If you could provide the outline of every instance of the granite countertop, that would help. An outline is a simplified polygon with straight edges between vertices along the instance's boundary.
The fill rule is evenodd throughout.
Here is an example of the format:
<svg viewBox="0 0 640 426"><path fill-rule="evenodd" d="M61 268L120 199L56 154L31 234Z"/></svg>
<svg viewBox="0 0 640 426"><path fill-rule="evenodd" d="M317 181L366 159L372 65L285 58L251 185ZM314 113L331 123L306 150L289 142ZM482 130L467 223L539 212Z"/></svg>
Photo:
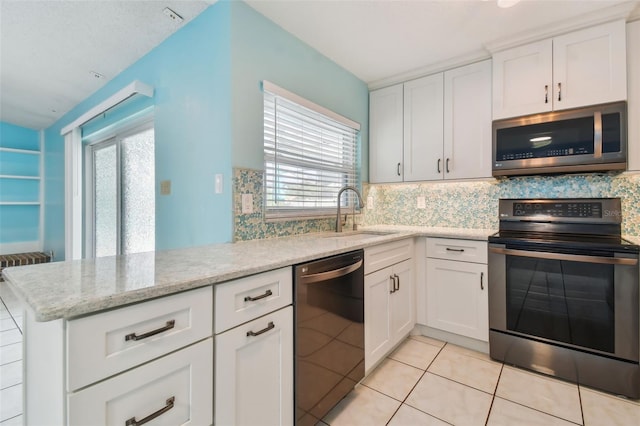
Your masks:
<svg viewBox="0 0 640 426"><path fill-rule="evenodd" d="M63 318L68 319L208 285L370 246L414 236L422 236L485 240L495 231L473 229L395 226L371 226L361 230L380 234L366 236L356 233L339 236L333 233L309 234L291 237L218 244L206 246L90 259L6 268L2 272L5 279L19 297L25 301L37 321L49 321Z"/></svg>

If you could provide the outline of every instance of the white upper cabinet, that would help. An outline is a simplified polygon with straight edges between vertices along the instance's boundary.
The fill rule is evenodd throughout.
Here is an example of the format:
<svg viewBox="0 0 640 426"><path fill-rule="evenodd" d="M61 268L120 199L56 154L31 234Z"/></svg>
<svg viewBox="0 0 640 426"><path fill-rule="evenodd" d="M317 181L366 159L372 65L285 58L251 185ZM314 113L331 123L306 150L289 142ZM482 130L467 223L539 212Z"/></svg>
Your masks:
<svg viewBox="0 0 640 426"><path fill-rule="evenodd" d="M443 106L444 92L443 73L436 74L404 83L404 181L436 180L442 178L442 147L444 135L443 130Z"/></svg>
<svg viewBox="0 0 640 426"><path fill-rule="evenodd" d="M496 53L493 57L493 118L496 119L514 116L526 115L532 112L541 112L552 111L552 39L541 41Z"/></svg>
<svg viewBox="0 0 640 426"><path fill-rule="evenodd" d="M625 100L627 96L626 69L626 41L624 20L618 20L527 45L499 52L494 55L493 88L493 118L498 119L596 104Z"/></svg>
<svg viewBox="0 0 640 426"><path fill-rule="evenodd" d="M416 181L490 177L491 170L491 60L484 61L371 92L370 101L370 182L375 183L385 182ZM398 100L403 100L403 104L398 108Z"/></svg>
<svg viewBox="0 0 640 426"><path fill-rule="evenodd" d="M628 104L628 170L640 170L640 69L640 21L635 21L627 25L627 62Z"/></svg>
<svg viewBox="0 0 640 426"><path fill-rule="evenodd" d="M370 130L369 134L370 178L370 183L391 182L399 182L403 180L402 172L403 150L403 84L397 85L374 91L370 93Z"/></svg>
<svg viewBox="0 0 640 426"><path fill-rule="evenodd" d="M491 173L491 59L451 70L444 73L444 118L443 171L445 179L456 179L490 177Z"/></svg>

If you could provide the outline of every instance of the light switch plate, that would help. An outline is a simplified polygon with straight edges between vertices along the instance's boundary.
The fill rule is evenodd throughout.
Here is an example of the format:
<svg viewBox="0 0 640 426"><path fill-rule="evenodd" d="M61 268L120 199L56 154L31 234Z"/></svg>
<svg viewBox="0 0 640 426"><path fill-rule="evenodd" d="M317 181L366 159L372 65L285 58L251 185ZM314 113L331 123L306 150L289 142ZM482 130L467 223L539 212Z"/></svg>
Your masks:
<svg viewBox="0 0 640 426"><path fill-rule="evenodd" d="M170 195L171 193L171 181L169 180L165 180L160 182L160 194L163 195Z"/></svg>
<svg viewBox="0 0 640 426"><path fill-rule="evenodd" d="M417 208L420 209L426 209L426 201L425 196L418 196L417 199Z"/></svg>
<svg viewBox="0 0 640 426"><path fill-rule="evenodd" d="M252 214L253 212L253 198L252 194L242 194L242 214Z"/></svg>
<svg viewBox="0 0 640 426"><path fill-rule="evenodd" d="M223 175L221 174L216 174L215 177L215 193L217 194L221 194L223 191Z"/></svg>

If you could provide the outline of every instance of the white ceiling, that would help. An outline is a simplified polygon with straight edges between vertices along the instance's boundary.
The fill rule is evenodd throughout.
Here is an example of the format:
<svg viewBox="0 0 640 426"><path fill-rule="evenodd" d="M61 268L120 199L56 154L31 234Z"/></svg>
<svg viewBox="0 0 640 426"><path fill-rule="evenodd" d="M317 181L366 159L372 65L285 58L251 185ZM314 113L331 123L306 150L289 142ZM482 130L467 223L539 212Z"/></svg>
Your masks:
<svg viewBox="0 0 640 426"><path fill-rule="evenodd" d="M0 0L0 120L33 129L47 128L63 115L125 69L147 53L211 4L207 1L165 1L161 0L133 1L97 0L67 1ZM185 19L180 25L163 14L164 7L169 7ZM104 79L95 78L90 71L104 75Z"/></svg>
<svg viewBox="0 0 640 426"><path fill-rule="evenodd" d="M640 15L640 1L600 0L524 0L510 9L499 9L494 0L247 0L250 6L325 55L373 87L450 66L489 56L489 50L502 41L524 40L524 34L543 36L559 32L578 17L582 24L600 19L610 12L625 13L636 7L632 15ZM64 114L201 12L216 0L128 0L39 1L31 0L0 0L0 120L35 129L47 128ZM178 25L161 12L167 5L186 20ZM91 70L104 75L104 80L91 75Z"/></svg>

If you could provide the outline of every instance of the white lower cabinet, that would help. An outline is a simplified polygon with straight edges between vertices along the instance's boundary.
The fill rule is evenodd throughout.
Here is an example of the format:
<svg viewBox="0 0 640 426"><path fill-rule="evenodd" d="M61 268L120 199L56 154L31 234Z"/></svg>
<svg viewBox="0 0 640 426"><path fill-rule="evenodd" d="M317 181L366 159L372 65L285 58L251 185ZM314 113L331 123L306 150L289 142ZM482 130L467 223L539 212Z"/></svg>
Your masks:
<svg viewBox="0 0 640 426"><path fill-rule="evenodd" d="M293 425L293 309L289 306L224 332L215 337L216 354L215 367L215 425Z"/></svg>
<svg viewBox="0 0 640 426"><path fill-rule="evenodd" d="M28 310L25 315L24 372L25 399L24 423L30 425L134 425L147 423L155 425L208 425L213 423L213 288L208 286L70 320L61 319L39 323Z"/></svg>
<svg viewBox="0 0 640 426"><path fill-rule="evenodd" d="M426 245L426 314L419 317L426 317L426 325L432 328L479 340L488 343L487 243L482 241L476 241L453 239L427 238Z"/></svg>
<svg viewBox="0 0 640 426"><path fill-rule="evenodd" d="M487 283L487 266L482 264L436 259L427 259L427 325L434 328L488 342L488 292L486 287Z"/></svg>
<svg viewBox="0 0 640 426"><path fill-rule="evenodd" d="M81 426L88 425L137 425L149 422L153 419L152 425L208 425L212 423L213 366L211 362L213 355L212 338L201 342L129 371L71 394L68 398L69 408L69 424Z"/></svg>
<svg viewBox="0 0 640 426"><path fill-rule="evenodd" d="M379 361L413 329L415 322L413 261L412 257L413 247L413 239L402 241L374 247L365 251L365 264L376 258L376 265L382 269L365 274L365 373L369 373ZM403 260L397 263L399 253L404 253ZM385 252L388 256L389 264L384 262Z"/></svg>

